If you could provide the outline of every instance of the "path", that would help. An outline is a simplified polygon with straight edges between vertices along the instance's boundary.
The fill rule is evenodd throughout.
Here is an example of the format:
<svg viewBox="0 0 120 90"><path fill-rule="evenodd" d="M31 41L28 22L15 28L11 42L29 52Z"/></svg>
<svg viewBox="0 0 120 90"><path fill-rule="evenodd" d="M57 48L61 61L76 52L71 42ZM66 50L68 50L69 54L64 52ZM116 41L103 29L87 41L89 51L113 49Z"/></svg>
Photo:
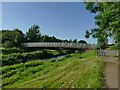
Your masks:
<svg viewBox="0 0 120 90"><path fill-rule="evenodd" d="M106 62L106 64L104 74L105 78L104 76L105 82L105 87L108 88L118 88L118 64L116 60L114 59L116 58L110 57L101 56L102 60Z"/></svg>

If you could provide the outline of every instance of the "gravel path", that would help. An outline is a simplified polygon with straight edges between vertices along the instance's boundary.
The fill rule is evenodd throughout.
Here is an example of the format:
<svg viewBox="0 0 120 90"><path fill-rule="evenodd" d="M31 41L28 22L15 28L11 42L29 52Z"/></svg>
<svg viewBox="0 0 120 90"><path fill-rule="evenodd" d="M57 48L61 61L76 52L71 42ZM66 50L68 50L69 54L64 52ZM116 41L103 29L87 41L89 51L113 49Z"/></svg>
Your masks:
<svg viewBox="0 0 120 90"><path fill-rule="evenodd" d="M102 60L106 62L106 64L104 74L105 78L104 76L105 82L105 87L107 88L118 88L118 64L116 60L114 59L116 58L111 57L107 57L101 56ZM119 89L117 89L117 90L118 90Z"/></svg>

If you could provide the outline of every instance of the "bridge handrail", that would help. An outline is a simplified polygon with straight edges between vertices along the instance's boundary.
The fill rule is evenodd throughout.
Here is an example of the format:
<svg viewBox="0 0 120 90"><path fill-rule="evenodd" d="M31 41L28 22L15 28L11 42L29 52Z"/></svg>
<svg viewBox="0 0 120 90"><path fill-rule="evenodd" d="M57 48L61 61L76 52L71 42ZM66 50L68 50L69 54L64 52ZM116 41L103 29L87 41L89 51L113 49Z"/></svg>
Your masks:
<svg viewBox="0 0 120 90"><path fill-rule="evenodd" d="M77 43L73 43L59 42L30 42L26 43L22 43L23 46L28 47L65 47L78 48L87 48L92 49L96 47L97 46L89 44Z"/></svg>

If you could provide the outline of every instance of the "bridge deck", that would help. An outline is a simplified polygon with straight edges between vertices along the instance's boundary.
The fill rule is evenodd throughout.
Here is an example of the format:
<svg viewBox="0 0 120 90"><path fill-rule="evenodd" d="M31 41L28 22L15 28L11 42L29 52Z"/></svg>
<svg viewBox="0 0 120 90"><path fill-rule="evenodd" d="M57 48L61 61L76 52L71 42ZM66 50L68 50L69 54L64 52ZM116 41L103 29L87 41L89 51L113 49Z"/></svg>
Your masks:
<svg viewBox="0 0 120 90"><path fill-rule="evenodd" d="M70 48L86 48L91 49L96 47L93 45L88 44L76 43L69 43L55 42L33 42L31 43L22 43L23 46L28 47L57 47Z"/></svg>

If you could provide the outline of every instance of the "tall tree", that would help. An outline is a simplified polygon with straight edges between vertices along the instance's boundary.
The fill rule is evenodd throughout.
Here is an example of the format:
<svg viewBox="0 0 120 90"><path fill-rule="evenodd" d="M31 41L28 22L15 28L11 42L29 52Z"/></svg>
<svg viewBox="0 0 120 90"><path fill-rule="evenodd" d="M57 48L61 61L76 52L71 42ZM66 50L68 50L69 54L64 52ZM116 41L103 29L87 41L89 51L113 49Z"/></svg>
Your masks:
<svg viewBox="0 0 120 90"><path fill-rule="evenodd" d="M107 37L112 36L117 44L119 40L118 39L118 33L120 29L119 26L120 28L120 23L119 25L120 19L120 2L88 2L90 3L86 3L86 8L92 13L97 13L97 15L95 17L95 24L98 25L99 28L97 29L93 28L95 29L91 29L91 32L87 31L86 30L86 35L85 35L88 39L89 35L91 35L95 38L98 38L98 42L102 44L104 39L104 43L105 42L107 41Z"/></svg>
<svg viewBox="0 0 120 90"><path fill-rule="evenodd" d="M88 34L85 36L90 37L88 36L92 34L90 33L95 34L96 32L98 33L102 31L103 32L105 33L101 33L104 35L107 34L106 37L108 36L112 36L113 37L116 44L119 50L120 48L120 2L88 2L90 3L86 3L86 8L92 13L97 13L96 18L95 16L96 22L95 22L99 27L99 29L95 32L91 32L93 31L89 32L87 30L86 34ZM120 49L119 51L119 60L120 58Z"/></svg>
<svg viewBox="0 0 120 90"><path fill-rule="evenodd" d="M47 35L43 35L42 38L42 42L49 42L50 41L50 37Z"/></svg>
<svg viewBox="0 0 120 90"><path fill-rule="evenodd" d="M50 37L50 41L53 42L57 42L57 40L55 36L51 36L53 37Z"/></svg>
<svg viewBox="0 0 120 90"><path fill-rule="evenodd" d="M72 43L73 42L71 38L69 41L69 43Z"/></svg>
<svg viewBox="0 0 120 90"><path fill-rule="evenodd" d="M23 32L18 29L13 29L15 30L2 30L2 43L4 47L4 43L6 47L10 45L6 45L10 43L11 46L9 47L18 47L22 44L21 43L25 41L25 38L23 33L21 33Z"/></svg>
<svg viewBox="0 0 120 90"><path fill-rule="evenodd" d="M22 31L18 29L14 29L13 31L14 35L14 37L13 41L15 45L15 46L19 46L21 43L25 42L25 36Z"/></svg>
<svg viewBox="0 0 120 90"><path fill-rule="evenodd" d="M73 39L73 43L77 43L77 39Z"/></svg>
<svg viewBox="0 0 120 90"><path fill-rule="evenodd" d="M83 40L79 40L78 43L88 44L87 43L87 42Z"/></svg>
<svg viewBox="0 0 120 90"><path fill-rule="evenodd" d="M31 42L35 42L39 41L40 37L41 37L40 28L38 25L34 25L30 28L29 29L27 33L26 31L26 36L28 41Z"/></svg>

